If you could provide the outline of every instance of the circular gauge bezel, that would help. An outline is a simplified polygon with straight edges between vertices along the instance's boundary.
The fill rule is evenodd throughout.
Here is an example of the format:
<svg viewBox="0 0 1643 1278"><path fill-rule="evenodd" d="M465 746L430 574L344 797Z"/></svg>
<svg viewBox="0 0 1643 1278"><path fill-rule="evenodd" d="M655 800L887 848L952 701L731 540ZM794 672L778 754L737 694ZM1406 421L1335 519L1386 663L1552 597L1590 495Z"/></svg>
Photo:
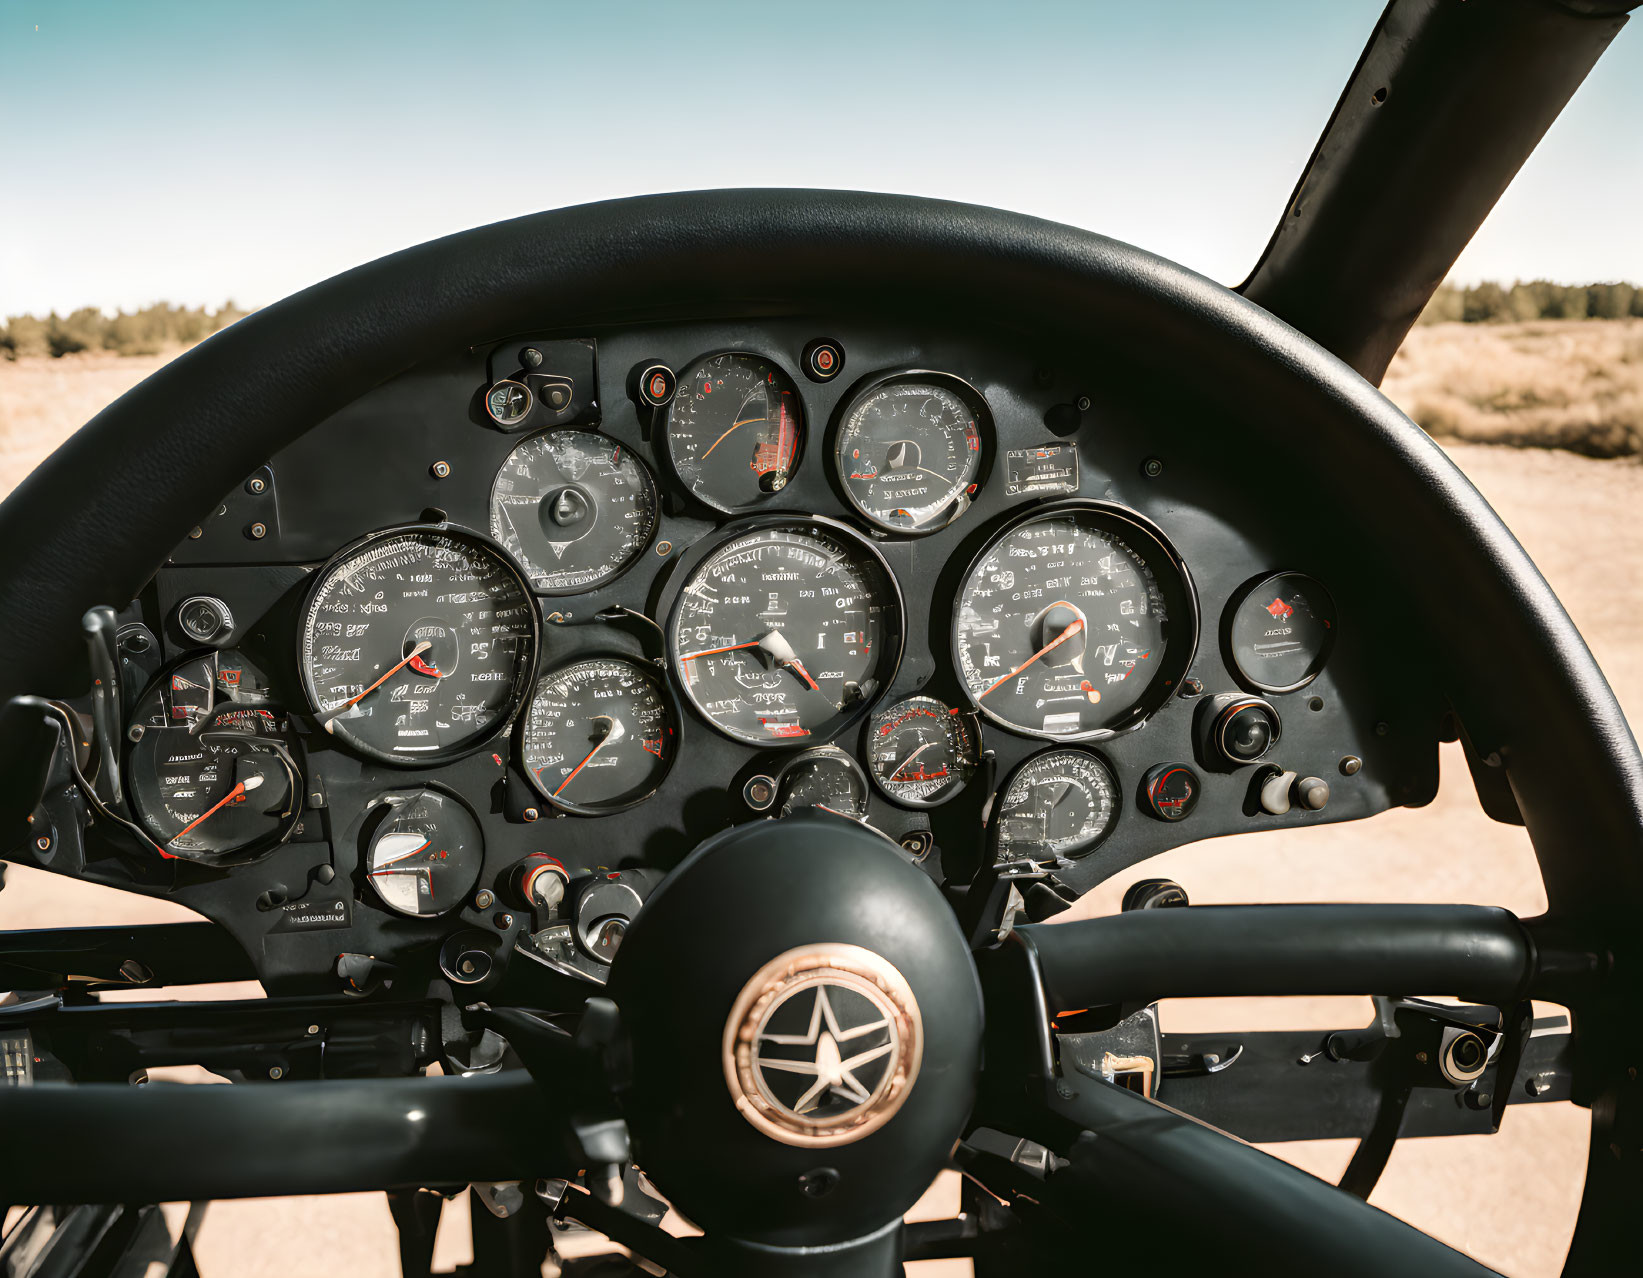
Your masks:
<svg viewBox="0 0 1643 1278"><path fill-rule="evenodd" d="M970 706L982 717L1016 736L1062 744L1106 740L1141 726L1168 702L1191 667L1198 648L1200 617L1197 590L1185 561L1159 527L1137 511L1115 503L1083 498L1070 498L1044 503L1014 514L984 541L961 575L952 607L953 622L949 627L949 654L959 687ZM1165 599L1171 631L1159 669L1136 702L1113 723L1078 733L1056 734L1013 723L977 701L963 677L957 621L964 592L982 561L1005 539L1027 524L1071 514L1093 516L1120 526L1127 542L1138 543Z"/></svg>
<svg viewBox="0 0 1643 1278"><path fill-rule="evenodd" d="M1094 853L1109 840L1122 821L1125 807L1124 792L1118 771L1107 757L1083 745L1058 744L1029 755L1012 768L996 788L988 812L990 860L996 862L999 850L999 834L1004 796L1024 771L1050 756L1061 754L1080 755L1093 761L1109 778L1112 797L1111 811L1105 826L1093 841L1076 851L1053 854L1057 858L1080 860ZM1044 864L1048 858L1033 858L1037 864Z"/></svg>
<svg viewBox="0 0 1643 1278"><path fill-rule="evenodd" d="M330 737L359 756L403 769L423 769L446 764L472 755L507 733L534 688L541 651L541 619L535 593L514 557L487 535L458 524L413 522L375 530L340 548L313 574L296 621L296 666L307 710L319 721L324 717L302 649L303 640L320 588L344 561L383 540L407 534L429 534L466 540L483 552L492 555L518 585L528 606L530 653L511 690L509 709L491 728L467 743L410 758L379 749L339 730Z"/></svg>
<svg viewBox="0 0 1643 1278"><path fill-rule="evenodd" d="M900 582L881 551L866 535L848 524L823 516L774 512L742 518L722 528L717 535L700 540L676 562L672 580L673 597L668 603L663 642L668 668L682 691L681 699L697 718L718 734L741 745L772 751L801 750L831 743L862 721L892 686L905 654L907 639L907 612ZM685 588L712 556L729 543L753 533L784 528L807 532L819 529L856 547L877 567L896 611L895 653L882 657L884 676L881 688L873 698L865 700L826 732L793 739L751 739L716 724L698 704L679 674L674 639Z"/></svg>
<svg viewBox="0 0 1643 1278"><path fill-rule="evenodd" d="M870 815L871 786L864 768L851 754L835 744L824 744L809 747L786 757L774 777L776 794L770 806L778 817L811 810L825 811L849 820L866 822ZM860 814L845 812L817 804L806 805L789 813L784 810L790 784L799 769L819 764L841 766L858 784L861 797Z"/></svg>
<svg viewBox="0 0 1643 1278"><path fill-rule="evenodd" d="M358 872L370 889L370 897L379 906L403 918L428 921L446 918L461 909L484 878L488 847L483 823L474 807L451 787L435 782L425 782L383 792L369 802L363 815L365 823L360 835ZM452 905L443 910L427 913L403 909L388 901L372 880L372 850L385 825L394 820L401 806L391 801L401 796L418 795L425 790L455 804L472 823L479 842L479 861L473 879Z"/></svg>
<svg viewBox="0 0 1643 1278"><path fill-rule="evenodd" d="M989 404L978 388L954 374L924 368L903 368L876 373L853 385L841 400L829 427L826 443L829 478L849 509L876 529L895 536L911 539L928 536L947 528L970 508L969 494L979 492L988 479L996 450L996 430ZM953 498L943 516L926 525L912 528L883 521L861 505L846 479L839 451L847 419L867 397L888 386L920 382L934 384L956 396L971 411L981 443L976 471L968 487Z"/></svg>
<svg viewBox="0 0 1643 1278"><path fill-rule="evenodd" d="M984 749L981 719L974 709L967 706L953 707L941 698L925 693L917 693L901 697L871 714L863 724L861 746L864 770L876 790L886 799L900 807L917 810L929 810L946 804L964 790L979 770ZM975 753L974 765L970 775L960 779L938 792L939 797L916 799L897 794L881 779L872 763L872 739L875 723L904 705L913 702L925 702L941 707L954 717L963 721L966 729L971 735Z"/></svg>
<svg viewBox="0 0 1643 1278"><path fill-rule="evenodd" d="M682 739L679 699L664 669L630 653L609 649L596 649L570 655L537 675L525 705L518 717L516 755L520 769L535 791L556 809L578 816L593 817L612 815L636 807L654 797L665 783L677 762ZM644 676L659 692L674 729L675 741L654 786L646 792L620 804L581 805L554 797L538 779L528 764L526 738L529 716L542 684L571 668L589 662L619 662L632 667Z"/></svg>
<svg viewBox="0 0 1643 1278"><path fill-rule="evenodd" d="M803 460L809 434L809 413L796 380L782 363L761 351L742 348L724 348L710 351L689 360L675 373L675 390L665 405L655 410L660 416L659 429L660 445L656 450L673 480L688 498L706 508L727 516L742 516L760 512L768 501L779 499L785 489L767 494L753 502L737 506L725 505L693 489L681 473L674 457L673 442L673 422L683 389L694 374L710 361L726 356L737 356L761 362L784 378L797 406L797 425L798 435L789 469L789 476L796 475Z"/></svg>
<svg viewBox="0 0 1643 1278"><path fill-rule="evenodd" d="M1245 583L1232 593L1222 615L1220 631L1222 654L1229 671L1241 686L1252 691L1270 694L1284 694L1305 688L1316 680L1331 656L1338 632L1339 612L1332 594L1315 575L1300 570L1288 569L1263 574ZM1307 673L1298 681L1280 686L1258 681L1246 671L1239 660L1233 638L1233 628L1237 613L1252 596L1280 579L1291 577L1304 578L1327 606L1333 623L1329 628L1322 646L1309 664Z"/></svg>
<svg viewBox="0 0 1643 1278"><path fill-rule="evenodd" d="M624 442L593 427L572 425L550 427L520 438L504 457L492 478L486 510L488 520L493 513L496 501L496 485L508 463L519 450L547 436L569 432L590 435L607 440L620 449L625 449L649 487L652 501L652 517L647 532L632 554L609 575L591 584L567 589L551 589L530 585L531 594L539 597L565 598L609 587L644 559L644 553L655 541L662 517L662 497L656 478L639 453ZM529 574L523 563L515 560L516 564L529 581ZM492 534L491 540L512 557Z"/></svg>

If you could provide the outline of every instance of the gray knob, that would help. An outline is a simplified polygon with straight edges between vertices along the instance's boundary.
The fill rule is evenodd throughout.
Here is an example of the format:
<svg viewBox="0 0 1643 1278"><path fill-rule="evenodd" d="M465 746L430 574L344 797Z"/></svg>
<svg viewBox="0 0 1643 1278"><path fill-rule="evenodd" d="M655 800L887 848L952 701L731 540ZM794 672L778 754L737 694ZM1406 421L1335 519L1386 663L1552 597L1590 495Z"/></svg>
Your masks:
<svg viewBox="0 0 1643 1278"><path fill-rule="evenodd" d="M1331 792L1328 782L1316 776L1306 776L1294 784L1294 800L1297 806L1308 811L1319 811L1325 808L1329 800Z"/></svg>

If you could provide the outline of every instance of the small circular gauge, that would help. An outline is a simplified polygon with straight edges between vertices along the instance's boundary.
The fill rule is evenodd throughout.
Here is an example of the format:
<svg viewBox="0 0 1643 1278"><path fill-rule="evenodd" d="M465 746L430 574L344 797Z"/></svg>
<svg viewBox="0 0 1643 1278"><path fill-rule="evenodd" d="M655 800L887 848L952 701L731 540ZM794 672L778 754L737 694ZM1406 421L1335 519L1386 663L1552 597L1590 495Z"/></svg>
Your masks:
<svg viewBox="0 0 1643 1278"><path fill-rule="evenodd" d="M752 744L804 744L808 738L829 738L862 715L895 673L904 641L901 594L883 558L863 537L827 520L777 519L737 531L711 547L686 579L669 624L669 654L685 695L708 722L730 738Z"/></svg>
<svg viewBox="0 0 1643 1278"><path fill-rule="evenodd" d="M1168 762L1155 765L1147 771L1142 780L1141 790L1144 806L1155 816L1164 821L1173 823L1186 819L1198 803L1201 793L1201 782L1196 772L1185 763Z"/></svg>
<svg viewBox="0 0 1643 1278"><path fill-rule="evenodd" d="M1027 759L1011 774L998 794L992 820L996 828L996 862L1003 863L1025 860L1047 862L1086 855L1108 836L1119 814L1117 782L1111 770L1099 757L1081 749L1050 749Z"/></svg>
<svg viewBox="0 0 1643 1278"><path fill-rule="evenodd" d="M1286 571L1266 578L1244 591L1228 611L1224 632L1231 662L1247 685L1262 691L1278 693L1300 689L1315 679L1327 660L1336 634L1336 613L1332 597L1318 581L1304 574Z"/></svg>
<svg viewBox="0 0 1643 1278"><path fill-rule="evenodd" d="M843 751L835 747L820 747L797 755L783 771L779 781L780 814L786 816L807 808L818 808L856 820L865 820L868 810L867 782L858 765Z"/></svg>
<svg viewBox="0 0 1643 1278"><path fill-rule="evenodd" d="M273 709L232 706L186 725L146 729L130 750L128 776L133 806L142 824L161 849L174 856L214 864L229 864L269 852L292 834L301 808L301 779L289 747L285 718Z"/></svg>
<svg viewBox="0 0 1643 1278"><path fill-rule="evenodd" d="M524 421L534 406L534 396L526 384L510 379L503 379L492 385L487 392L485 400L486 412L496 423L505 427L513 427Z"/></svg>
<svg viewBox="0 0 1643 1278"><path fill-rule="evenodd" d="M850 503L875 526L892 532L919 533L940 529L967 509L983 462L983 424L992 432L984 399L967 383L940 373L908 372L875 381L856 393L841 411L833 454L838 476Z"/></svg>
<svg viewBox="0 0 1643 1278"><path fill-rule="evenodd" d="M679 736L670 697L660 675L624 658L602 657L573 661L542 676L522 723L521 758L528 777L545 798L567 811L594 816L622 810L643 801L656 791L672 766Z"/></svg>
<svg viewBox="0 0 1643 1278"><path fill-rule="evenodd" d="M1196 644L1197 606L1185 566L1158 530L1135 513L1111 505L1074 500L1045 508L1010 523L986 546L968 570L960 591L953 634L954 660L966 693L985 716L1013 731L1036 738L1091 739L1135 725L1165 701L1190 664Z"/></svg>
<svg viewBox="0 0 1643 1278"><path fill-rule="evenodd" d="M537 619L527 584L506 554L478 534L445 527L410 527L373 534L343 551L317 573L301 625L299 663L305 690L324 730L369 757L409 767L447 761L479 746L512 718L529 686L537 649Z"/></svg>
<svg viewBox="0 0 1643 1278"><path fill-rule="evenodd" d="M665 409L664 439L667 456L678 479L698 500L726 514L750 511L786 486L802 452L804 439L803 409L791 379L772 363L749 353L727 352L704 358L680 373L675 394Z"/></svg>
<svg viewBox="0 0 1643 1278"><path fill-rule="evenodd" d="M869 722L865 749L871 776L885 796L909 807L932 807L956 795L973 776L979 764L979 728L970 712L956 710L933 698L915 695L876 713Z"/></svg>
<svg viewBox="0 0 1643 1278"><path fill-rule="evenodd" d="M382 801L389 809L370 839L367 860L367 878L386 906L404 915L426 917L443 914L459 906L476 885L483 865L484 840L477 820L462 803L449 794L424 788L385 796Z"/></svg>
<svg viewBox="0 0 1643 1278"><path fill-rule="evenodd" d="M649 543L657 521L656 489L647 470L620 442L590 430L552 430L525 440L510 453L496 476L490 500L491 535L517 559L536 591L557 595L577 593L604 584L625 570Z"/></svg>

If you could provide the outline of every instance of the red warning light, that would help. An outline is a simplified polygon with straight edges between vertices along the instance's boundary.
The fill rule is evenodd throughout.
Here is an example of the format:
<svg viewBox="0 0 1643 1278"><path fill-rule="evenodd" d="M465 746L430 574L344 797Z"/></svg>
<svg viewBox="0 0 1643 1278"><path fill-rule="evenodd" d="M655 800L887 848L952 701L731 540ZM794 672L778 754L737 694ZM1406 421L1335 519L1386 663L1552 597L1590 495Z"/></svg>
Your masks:
<svg viewBox="0 0 1643 1278"><path fill-rule="evenodd" d="M1276 619L1282 620L1290 617L1294 611L1294 607L1286 603L1280 598L1275 598L1273 602L1266 606L1266 610Z"/></svg>

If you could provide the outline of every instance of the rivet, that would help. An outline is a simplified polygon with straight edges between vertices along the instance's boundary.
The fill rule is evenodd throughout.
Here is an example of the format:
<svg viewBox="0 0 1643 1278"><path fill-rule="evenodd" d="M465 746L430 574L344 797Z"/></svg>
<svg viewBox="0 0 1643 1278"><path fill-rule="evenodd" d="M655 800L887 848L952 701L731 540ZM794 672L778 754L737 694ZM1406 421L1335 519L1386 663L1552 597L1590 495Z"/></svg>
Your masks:
<svg viewBox="0 0 1643 1278"><path fill-rule="evenodd" d="M38 850L43 852L50 850L52 841L50 835L41 835L36 838L35 843Z"/></svg>
<svg viewBox="0 0 1643 1278"><path fill-rule="evenodd" d="M203 535L203 529L199 526L195 526L190 531L188 535L190 539L200 539Z"/></svg>
<svg viewBox="0 0 1643 1278"><path fill-rule="evenodd" d="M657 543L655 548L658 555L664 557L670 554L673 548L673 544L670 541L664 540Z"/></svg>
<svg viewBox="0 0 1643 1278"><path fill-rule="evenodd" d="M476 894L475 901L475 907L482 910L487 909L494 903L495 899L494 893L487 889L482 889Z"/></svg>
<svg viewBox="0 0 1643 1278"><path fill-rule="evenodd" d="M284 1071L282 1067L276 1065L269 1068L268 1073L268 1077L272 1080L277 1080L283 1077Z"/></svg>
<svg viewBox="0 0 1643 1278"><path fill-rule="evenodd" d="M1338 766L1341 773L1346 776L1353 776L1360 772L1363 765L1360 757L1349 755L1341 759Z"/></svg>
<svg viewBox="0 0 1643 1278"><path fill-rule="evenodd" d="M247 535L254 540L261 540L267 535L267 528L265 524L259 521L251 524L247 530Z"/></svg>
<svg viewBox="0 0 1643 1278"><path fill-rule="evenodd" d="M534 822L539 818L540 814L538 809L533 807L526 807L522 814L523 820L527 822Z"/></svg>
<svg viewBox="0 0 1643 1278"><path fill-rule="evenodd" d="M446 461L442 460L438 460L431 465L430 470L434 478L439 479L446 479L451 473L451 465Z"/></svg>
<svg viewBox="0 0 1643 1278"><path fill-rule="evenodd" d="M1164 470L1164 464L1159 458L1148 458L1143 462L1142 472L1145 477L1154 479L1160 477Z"/></svg>

